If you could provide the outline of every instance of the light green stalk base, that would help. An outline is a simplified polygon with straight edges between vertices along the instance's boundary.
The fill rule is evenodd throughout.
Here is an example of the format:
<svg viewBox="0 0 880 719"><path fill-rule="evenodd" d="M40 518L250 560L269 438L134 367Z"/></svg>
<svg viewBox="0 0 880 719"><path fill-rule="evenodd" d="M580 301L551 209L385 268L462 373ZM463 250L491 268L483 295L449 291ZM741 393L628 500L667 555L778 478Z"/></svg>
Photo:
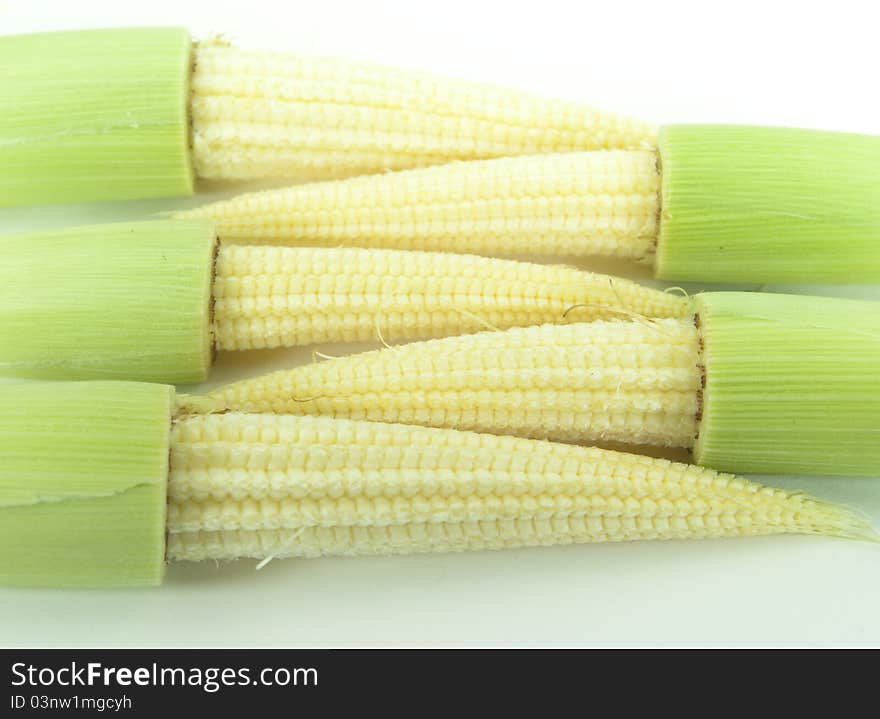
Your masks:
<svg viewBox="0 0 880 719"><path fill-rule="evenodd" d="M880 303L819 297L727 292L697 295L695 305L703 342L705 377L702 416L693 456L697 463L730 472L880 475Z"/></svg>
<svg viewBox="0 0 880 719"><path fill-rule="evenodd" d="M0 375L44 379L125 379L180 383L199 382L207 376L212 357L210 310L215 240L213 228L209 223L170 221L96 225L0 238Z"/></svg>
<svg viewBox="0 0 880 719"><path fill-rule="evenodd" d="M0 383L0 584L82 587L156 585L163 580L165 559L166 496L171 418L174 390L169 386L118 382L85 383Z"/></svg>
<svg viewBox="0 0 880 719"><path fill-rule="evenodd" d="M832 132L743 126L673 126L662 129L659 142L662 179L661 223L655 261L655 275L662 279L731 282L875 282L880 280L880 137Z"/></svg>
<svg viewBox="0 0 880 719"><path fill-rule="evenodd" d="M192 194L193 176L189 146L189 86L191 70L191 43L187 30L176 28L133 28L49 33L0 37L0 206L157 197Z"/></svg>

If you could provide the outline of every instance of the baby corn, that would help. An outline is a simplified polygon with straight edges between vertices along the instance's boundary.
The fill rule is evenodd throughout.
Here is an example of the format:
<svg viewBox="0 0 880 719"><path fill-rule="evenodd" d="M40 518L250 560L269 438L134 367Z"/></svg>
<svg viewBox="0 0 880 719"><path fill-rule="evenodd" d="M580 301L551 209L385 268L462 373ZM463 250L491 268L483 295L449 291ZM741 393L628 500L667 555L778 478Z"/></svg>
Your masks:
<svg viewBox="0 0 880 719"><path fill-rule="evenodd" d="M494 256L532 253L620 257L651 264L657 279L732 282L874 282L880 275L880 136L790 128L725 125L669 125L661 129L569 102L368 64L240 50L217 38L193 44L183 28L122 28L0 37L0 206L192 194L198 180L321 179L335 182L253 194L178 214L218 220L223 238L234 241L463 251Z"/></svg>
<svg viewBox="0 0 880 719"><path fill-rule="evenodd" d="M328 178L436 164L454 160L591 149L652 148L656 141L655 130L646 124L578 105L512 91L369 64L241 50L215 39L195 44L191 97L194 166L199 177L210 179L247 179L271 177Z"/></svg>
<svg viewBox="0 0 880 719"><path fill-rule="evenodd" d="M779 128L686 125L663 128L657 149L552 154L487 160L253 193L179 213L178 217L216 219L223 232L239 241L287 244L331 244L452 250L491 255L541 254L618 257L652 264L655 277L664 279L733 282L873 282L880 276L878 205L880 201L880 137Z"/></svg>
<svg viewBox="0 0 880 719"><path fill-rule="evenodd" d="M591 542L724 537L795 533L872 538L870 525L836 506L702 468L613 451L454 431L319 418L233 413L179 418L173 426L168 490L167 555L170 560L189 560L437 552Z"/></svg>
<svg viewBox="0 0 880 719"><path fill-rule="evenodd" d="M295 248L220 245L213 288L214 307L213 338L218 350L237 350L331 342L421 339L484 329L624 316L679 317L688 307L683 298L612 277L561 267L454 254L334 248Z"/></svg>
<svg viewBox="0 0 880 719"><path fill-rule="evenodd" d="M712 292L694 296L687 318L616 320L522 328L431 341L302 367L232 384L196 401L202 410L244 409L394 421L581 442L618 442L691 448L695 462L723 470L739 472L875 476L880 469L880 378L876 370L880 344L880 302L764 293Z"/></svg>
<svg viewBox="0 0 880 719"><path fill-rule="evenodd" d="M518 157L463 163L396 173L354 178L345 181L307 184L248 194L175 214L180 218L210 219L216 223L224 239L231 242L358 246L466 252L488 255L540 254L562 256L602 255L641 260L651 257L657 240L660 202L660 180L655 153L643 151L608 151Z"/></svg>
<svg viewBox="0 0 880 719"><path fill-rule="evenodd" d="M686 447L692 446L696 433L701 377L698 333L691 318L648 321L600 321L559 326L549 325L436 340L321 362L235 383L209 394L209 407L295 414L314 414L391 422L402 422L550 439L585 442L620 442Z"/></svg>
<svg viewBox="0 0 880 719"><path fill-rule="evenodd" d="M684 298L624 280L565 267L455 254L352 248L297 248L218 244L216 229L207 221L166 220L57 229L3 237L0 243L0 371L1 375L45 379L131 379L190 384L206 379L216 351L297 346L320 342L402 341L552 322L564 323L610 317L682 317L688 309Z"/></svg>
<svg viewBox="0 0 880 719"><path fill-rule="evenodd" d="M173 386L131 382L36 382L0 384L0 584L83 587L161 584L168 560L298 557L452 551L589 542L726 537L795 533L878 540L868 521L839 506L700 467L602 449L446 429L318 417L247 413L191 414L177 402Z"/></svg>

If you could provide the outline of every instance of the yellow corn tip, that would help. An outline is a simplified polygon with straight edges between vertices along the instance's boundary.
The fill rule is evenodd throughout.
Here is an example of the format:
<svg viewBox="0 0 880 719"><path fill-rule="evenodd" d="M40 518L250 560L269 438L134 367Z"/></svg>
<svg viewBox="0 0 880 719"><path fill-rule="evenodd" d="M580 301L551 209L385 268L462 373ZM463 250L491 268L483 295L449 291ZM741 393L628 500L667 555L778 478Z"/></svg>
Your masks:
<svg viewBox="0 0 880 719"><path fill-rule="evenodd" d="M168 557L173 560L227 559L244 557L347 555L465 550L588 542L760 535L790 532L868 538L873 536L867 523L832 505L698 467L605 450L454 431L319 418L235 413L184 417L173 426L168 519Z"/></svg>
<svg viewBox="0 0 880 719"><path fill-rule="evenodd" d="M614 256L642 261L654 255L658 226L660 181L654 152L607 152L574 153L489 160L354 178L345 181L314 183L248 194L175 214L180 219L212 219L227 242L358 246L450 251L492 255Z"/></svg>
<svg viewBox="0 0 880 719"><path fill-rule="evenodd" d="M696 434L701 380L698 335L691 318L633 322L603 321L558 326L548 325L435 340L345 357L286 370L229 385L210 393L203 407L407 423L578 442L610 442L691 447Z"/></svg>
<svg viewBox="0 0 880 719"><path fill-rule="evenodd" d="M553 322L567 322L636 314L653 317L683 317L688 305L683 298L623 280L568 268L464 255L383 250L246 246L224 246L219 251L214 288L214 337L217 348L233 350L333 342L422 339L492 328L500 329Z"/></svg>
<svg viewBox="0 0 880 719"><path fill-rule="evenodd" d="M455 159L477 159L513 155L595 149L653 149L657 139L653 127L576 104L550 100L524 93L366 64L245 51L214 41L195 45L191 100L194 166L199 177L215 179L241 179L270 177L331 178L443 163Z"/></svg>

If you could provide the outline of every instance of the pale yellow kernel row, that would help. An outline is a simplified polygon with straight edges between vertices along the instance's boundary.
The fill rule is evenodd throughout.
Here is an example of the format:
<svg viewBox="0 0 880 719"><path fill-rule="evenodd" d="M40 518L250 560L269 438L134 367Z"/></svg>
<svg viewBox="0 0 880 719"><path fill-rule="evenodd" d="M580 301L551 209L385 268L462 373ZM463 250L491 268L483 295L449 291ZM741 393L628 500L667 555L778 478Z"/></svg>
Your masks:
<svg viewBox="0 0 880 719"><path fill-rule="evenodd" d="M572 103L549 100L531 94L378 66L323 58L302 58L245 51L214 41L195 45L191 106L194 166L199 176L211 179L245 179L277 177L304 178L345 177L360 173L415 167L461 159L473 159L537 153L600 149L653 149L657 132L649 125Z"/></svg>
<svg viewBox="0 0 880 719"><path fill-rule="evenodd" d="M789 532L866 538L873 536L866 523L842 509L799 494L791 494L703 468L606 450L440 429L284 415L231 413L180 417L173 427L169 485L168 558L188 560L254 557L447 551L586 542L757 535Z"/></svg>
<svg viewBox="0 0 880 719"><path fill-rule="evenodd" d="M691 318L632 321L609 321L530 327L434 340L314 363L231 384L209 393L206 406L211 408L326 416L389 422L402 422L557 440L691 447L696 434L701 376L698 335Z"/></svg>
<svg viewBox="0 0 880 719"><path fill-rule="evenodd" d="M643 151L609 151L540 155L458 163L423 169L353 178L344 181L313 183L247 194L178 213L179 218L207 218L217 223L221 237L231 242L300 245L336 245L448 251L493 255L611 256L645 261L653 256L658 228L660 182L655 154Z"/></svg>
<svg viewBox="0 0 880 719"><path fill-rule="evenodd" d="M454 254L347 248L299 248L223 245L219 248L213 292L213 333L217 349L237 350L334 342L410 340L552 322L572 322L619 316L680 317L688 311L683 297L638 285L630 281L564 267Z"/></svg>

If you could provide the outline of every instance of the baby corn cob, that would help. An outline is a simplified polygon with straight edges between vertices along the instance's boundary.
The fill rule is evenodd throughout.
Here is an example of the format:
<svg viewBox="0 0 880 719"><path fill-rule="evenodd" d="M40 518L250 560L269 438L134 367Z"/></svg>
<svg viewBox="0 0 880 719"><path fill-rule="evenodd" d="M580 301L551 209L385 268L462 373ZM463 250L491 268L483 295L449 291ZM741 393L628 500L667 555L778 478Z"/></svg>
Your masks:
<svg viewBox="0 0 880 719"><path fill-rule="evenodd" d="M463 255L382 250L248 246L220 246L213 289L214 307L213 338L218 350L237 350L342 341L403 340L441 336L484 329L631 315L679 317L688 310L685 299L619 279L567 268Z"/></svg>
<svg viewBox="0 0 880 719"><path fill-rule="evenodd" d="M520 328L438 340L333 360L235 383L189 402L202 411L241 409L405 422L561 440L647 444L691 449L695 462L726 471L875 476L880 468L880 378L875 370L880 346L880 302L766 293L711 292L694 296L686 318L620 320Z"/></svg>
<svg viewBox="0 0 880 719"><path fill-rule="evenodd" d="M175 217L212 219L228 242L363 246L471 252L488 255L542 254L562 256L597 255L643 260L651 256L657 242L660 182L656 154L644 151L609 151L506 158L356 178L338 182L315 183L248 194L178 213Z"/></svg>
<svg viewBox="0 0 880 719"><path fill-rule="evenodd" d="M870 523L844 508L699 467L601 449L443 429L317 417L251 413L190 414L178 404L171 386L128 382L39 382L0 384L0 583L33 586L132 586L161 584L166 561L319 555L446 551L589 542L799 533L878 541Z"/></svg>
<svg viewBox="0 0 880 719"><path fill-rule="evenodd" d="M218 244L215 227L207 221L167 220L99 225L6 236L0 244L0 374L43 379L132 378L180 383L198 382L206 378L215 350L240 350L327 342L408 340L523 325L633 316L680 317L688 310L685 299L628 281L569 268L466 255L352 248L293 248Z"/></svg>
<svg viewBox="0 0 880 719"><path fill-rule="evenodd" d="M319 418L235 413L179 418L172 430L168 503L168 559L189 560L451 551L590 542L800 533L859 538L874 537L867 523L839 507L698 467L613 451L454 431Z"/></svg>
<svg viewBox="0 0 880 719"><path fill-rule="evenodd" d="M570 102L551 100L533 94L364 63L240 50L217 38L194 44L185 28L121 28L0 36L0 77L5 78L0 103L0 206L193 194L195 179L335 178L465 160L526 154L601 149L655 149L658 135L652 126Z"/></svg>
<svg viewBox="0 0 880 719"><path fill-rule="evenodd" d="M217 221L226 236L245 242L359 245L416 249L443 249L491 255L540 254L620 257L652 264L655 276L662 279L775 282L783 281L870 282L880 276L878 204L880 200L880 137L780 128L721 126L672 126L662 129L658 149L579 152L484 160L247 194L177 214L181 218L207 218Z"/></svg>
<svg viewBox="0 0 880 719"><path fill-rule="evenodd" d="M295 368L231 384L208 395L208 407L306 415L313 414L391 422L401 422L549 439L586 442L620 442L685 447L692 446L696 433L701 379L699 338L693 321L689 318L638 322L600 321L559 326L549 325L455 337L403 346L391 351L376 351Z"/></svg>
<svg viewBox="0 0 880 719"><path fill-rule="evenodd" d="M592 149L653 148L657 137L651 126L578 105L481 85L373 65L329 59L313 59L237 49L218 39L195 44L191 102L193 130L193 160L198 176L209 179L240 179L274 177L329 178L442 163L456 159L477 159L511 155Z"/></svg>

